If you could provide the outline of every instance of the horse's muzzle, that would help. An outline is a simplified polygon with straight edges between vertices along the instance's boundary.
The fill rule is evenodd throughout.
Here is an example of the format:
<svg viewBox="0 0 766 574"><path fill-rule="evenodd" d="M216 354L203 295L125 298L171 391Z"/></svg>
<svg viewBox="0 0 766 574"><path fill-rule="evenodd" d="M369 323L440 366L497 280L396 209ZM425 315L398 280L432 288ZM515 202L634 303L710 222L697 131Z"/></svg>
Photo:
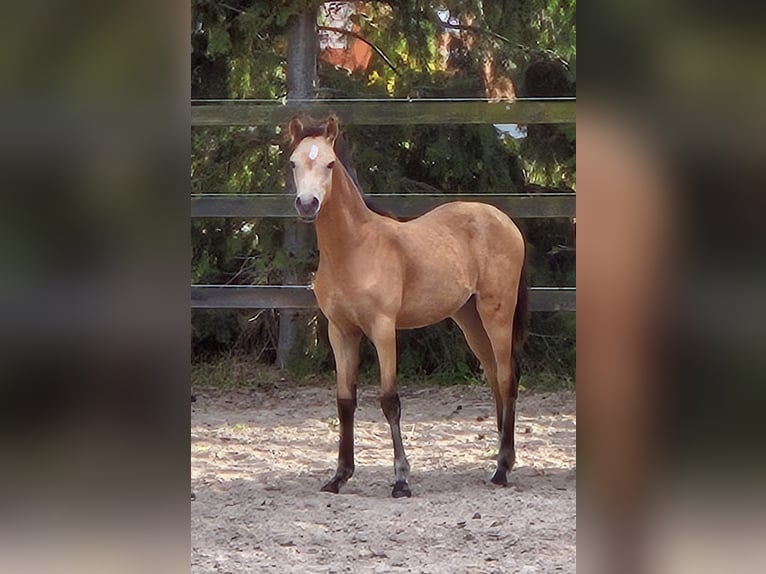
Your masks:
<svg viewBox="0 0 766 574"><path fill-rule="evenodd" d="M319 206L320 204L318 198L314 196L309 196L308 201L304 201L304 197L298 196L295 201L295 206L300 219L306 222L314 222L319 211Z"/></svg>

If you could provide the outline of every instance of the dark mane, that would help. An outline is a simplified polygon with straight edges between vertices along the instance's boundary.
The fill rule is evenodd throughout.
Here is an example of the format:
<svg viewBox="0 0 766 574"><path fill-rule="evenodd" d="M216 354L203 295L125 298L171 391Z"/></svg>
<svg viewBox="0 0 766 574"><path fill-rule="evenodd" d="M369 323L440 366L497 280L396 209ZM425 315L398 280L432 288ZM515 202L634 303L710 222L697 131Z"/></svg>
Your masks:
<svg viewBox="0 0 766 574"><path fill-rule="evenodd" d="M360 184L356 170L352 163L351 156L351 148L345 130L341 130L334 144L334 151L336 156L354 183L363 200L369 209L378 214L394 219L397 219L393 214L377 205L363 191ZM292 151L305 137L318 137L324 135L327 119L321 120L317 120L309 116L299 116L302 126L302 130L290 147Z"/></svg>

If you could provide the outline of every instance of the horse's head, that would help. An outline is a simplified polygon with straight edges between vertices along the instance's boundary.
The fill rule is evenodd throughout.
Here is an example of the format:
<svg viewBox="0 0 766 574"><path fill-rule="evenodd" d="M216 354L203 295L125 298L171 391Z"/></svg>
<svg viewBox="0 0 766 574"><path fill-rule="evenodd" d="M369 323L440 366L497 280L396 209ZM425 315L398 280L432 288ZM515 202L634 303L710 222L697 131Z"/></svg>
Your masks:
<svg viewBox="0 0 766 574"><path fill-rule="evenodd" d="M290 158L290 166L294 180L296 193L295 206L300 218L305 221L314 221L330 191L332 184L332 174L336 159L334 145L339 133L337 118L331 115L322 128L307 129L297 117L291 120L288 127L292 151Z"/></svg>

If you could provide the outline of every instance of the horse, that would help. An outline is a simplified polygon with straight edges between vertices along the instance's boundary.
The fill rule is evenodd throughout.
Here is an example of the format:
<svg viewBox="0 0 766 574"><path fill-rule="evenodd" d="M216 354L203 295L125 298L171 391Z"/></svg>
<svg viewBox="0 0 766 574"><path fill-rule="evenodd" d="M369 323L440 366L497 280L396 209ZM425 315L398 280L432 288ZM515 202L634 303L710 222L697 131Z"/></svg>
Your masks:
<svg viewBox="0 0 766 574"><path fill-rule="evenodd" d="M315 223L319 260L312 286L320 309L327 319L329 339L336 363L336 397L340 436L336 473L320 490L335 493L352 477L355 468L353 431L360 343L363 334L375 345L380 368L380 405L391 430L394 458L393 498L410 497L409 465L401 435L401 404L397 388L396 330L428 326L450 317L457 323L481 365L494 395L500 444L492 483L504 486L515 461L514 427L520 373L518 352L523 344L527 318L527 291L525 265L525 240L517 225L499 209L485 203L457 201L443 204L414 219L402 221L369 208L350 163L336 115L331 115L320 124L296 115L288 122L287 131L290 170L297 214L302 221Z"/></svg>

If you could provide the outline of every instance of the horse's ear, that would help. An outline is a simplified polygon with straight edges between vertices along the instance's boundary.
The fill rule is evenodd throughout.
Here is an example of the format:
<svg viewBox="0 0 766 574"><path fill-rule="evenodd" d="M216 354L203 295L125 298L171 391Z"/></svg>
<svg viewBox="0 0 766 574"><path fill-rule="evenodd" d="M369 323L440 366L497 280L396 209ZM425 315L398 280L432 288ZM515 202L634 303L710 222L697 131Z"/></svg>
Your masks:
<svg viewBox="0 0 766 574"><path fill-rule="evenodd" d="M337 118L335 115L331 115L328 119L326 123L325 130L325 137L330 144L333 144L338 136L339 132L339 128Z"/></svg>
<svg viewBox="0 0 766 574"><path fill-rule="evenodd" d="M303 131L303 125L298 116L294 116L290 121L288 125L288 131L291 145L295 144L296 140L300 139L300 135Z"/></svg>

